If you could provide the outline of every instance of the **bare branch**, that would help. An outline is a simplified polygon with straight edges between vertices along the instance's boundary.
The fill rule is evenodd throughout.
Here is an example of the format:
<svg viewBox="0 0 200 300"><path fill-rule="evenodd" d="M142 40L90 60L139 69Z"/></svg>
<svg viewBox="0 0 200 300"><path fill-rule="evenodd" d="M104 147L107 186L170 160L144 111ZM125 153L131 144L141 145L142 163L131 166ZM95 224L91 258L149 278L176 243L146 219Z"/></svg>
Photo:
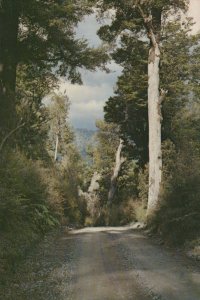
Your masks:
<svg viewBox="0 0 200 300"><path fill-rule="evenodd" d="M122 156L121 155L122 150L124 146L123 141L121 138L120 141L116 154L115 166L113 172L113 174L111 178L111 182L109 191L108 196L108 205L110 206L114 197L116 190L117 179L120 171L121 169L122 164L126 161L126 158Z"/></svg>
<svg viewBox="0 0 200 300"><path fill-rule="evenodd" d="M154 46L155 48L158 43L157 43L155 35L153 30L152 19L152 15L148 15L148 17L144 12L140 4L139 3L137 4L136 5L139 10L141 17L143 18L145 27L146 27L149 38L151 41L153 46Z"/></svg>
<svg viewBox="0 0 200 300"><path fill-rule="evenodd" d="M10 137L17 131L25 125L25 123L23 123L19 125L8 133L3 139L0 145L0 152L1 152L5 144Z"/></svg>

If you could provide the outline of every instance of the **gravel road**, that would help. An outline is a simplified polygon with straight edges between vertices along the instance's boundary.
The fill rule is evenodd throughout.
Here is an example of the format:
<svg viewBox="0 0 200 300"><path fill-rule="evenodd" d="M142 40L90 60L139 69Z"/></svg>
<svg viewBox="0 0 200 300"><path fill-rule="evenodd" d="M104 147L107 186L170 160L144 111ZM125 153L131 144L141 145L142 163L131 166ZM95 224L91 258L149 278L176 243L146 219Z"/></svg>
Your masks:
<svg viewBox="0 0 200 300"><path fill-rule="evenodd" d="M174 251L166 249L148 237L141 231L131 229L128 227L104 227L100 228L87 228L79 230L72 230L68 232L63 231L60 235L50 241L48 240L41 245L37 252L31 255L12 278L12 282L8 281L0 291L0 299L5 299L22 300L26 299L33 300L53 300L116 300L120 299L131 300L165 299L168 300L200 300L200 277L199 266Z"/></svg>

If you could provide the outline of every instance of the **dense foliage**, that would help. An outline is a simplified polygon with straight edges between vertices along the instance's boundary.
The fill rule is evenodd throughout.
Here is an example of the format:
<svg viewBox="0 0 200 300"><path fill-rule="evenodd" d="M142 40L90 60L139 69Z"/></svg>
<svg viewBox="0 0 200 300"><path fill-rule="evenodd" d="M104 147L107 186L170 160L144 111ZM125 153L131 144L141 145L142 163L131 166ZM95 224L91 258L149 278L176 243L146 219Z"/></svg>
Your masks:
<svg viewBox="0 0 200 300"><path fill-rule="evenodd" d="M8 268L14 268L19 258L24 256L46 232L62 224L83 224L86 211L85 200L80 198L78 192L84 178L84 164L74 144L74 135L67 119L69 111L69 101L66 95L55 94L55 89L58 85L60 76L74 83L81 83L80 69L85 68L93 71L98 67L103 68L108 57L103 48L90 48L85 40L76 38L76 26L85 16L93 11L87 1L27 0L1 0L0 5L0 102L1 106L0 119L0 171L1 175L0 186L0 261L2 274Z"/></svg>
<svg viewBox="0 0 200 300"><path fill-rule="evenodd" d="M81 83L80 69L81 67L91 70L95 70L96 66L102 67L107 58L102 48L96 49L90 48L85 40L80 40L75 37L75 28L84 16L92 12L90 5L85 1L80 0L74 1L70 1L44 0L40 1L34 0L2 0L0 8L0 25L1 29L0 36L0 90L1 112L0 117L1 135L13 128L21 120L15 117L16 107L15 108L16 97L15 92L17 84L18 96L18 101L21 102L21 98L25 96L27 101L35 100L38 102L47 90L51 89L58 76L64 76L73 82ZM20 82L23 76L23 86Z"/></svg>
<svg viewBox="0 0 200 300"><path fill-rule="evenodd" d="M29 157L24 153L18 149L10 149L9 145L6 145L2 154L0 164L1 179L0 182L0 234L1 238L0 251L0 259L2 268L13 267L17 264L19 258L24 256L27 251L47 232L61 224L73 224L80 225L84 223L84 217L86 213L86 205L84 200L79 197L78 190L78 186L82 184L84 171L84 165L73 143L72 137L64 140L60 139L59 154L59 161L54 161L54 152L50 150L55 148L55 143L52 142L50 131L47 129L52 127L52 111L55 107L49 104L44 113L50 117L46 127L47 132L46 136L47 140L42 146L46 146L43 150L45 157ZM61 129L68 138L72 133L67 123ZM65 151L60 151L65 148Z"/></svg>
<svg viewBox="0 0 200 300"><path fill-rule="evenodd" d="M91 167L92 173L96 172L100 175L100 179L98 179L99 188L96 192L96 194L91 196L88 200L88 206L92 207L91 203L95 201L95 210L89 210L90 215L87 221L88 224L99 225L124 225L139 218L135 209L137 205L137 191L138 169L136 161L129 157L123 161L118 174L115 194L111 205L108 204L108 195L111 183L111 179L116 162L115 159L116 154L120 141L120 135L119 126L113 123L108 123L100 120L96 123L98 130L96 136L96 142L94 147L90 149L90 153L93 163ZM124 146L121 155L121 156L126 155Z"/></svg>
<svg viewBox="0 0 200 300"><path fill-rule="evenodd" d="M174 242L182 242L199 234L199 186L200 182L199 171L199 138L198 134L199 120L195 112L199 111L199 34L191 35L192 19L188 18L183 20L178 10L172 19L168 19L167 8L163 13L163 21L160 30L160 47L161 53L160 76L160 89L167 92L159 114L162 118L163 168L162 185L159 200L160 204L152 224L155 229ZM140 200L140 206L144 208L147 204L148 190L148 140L147 87L147 62L149 43L144 37L141 22L136 6L131 9L127 2L115 1L104 1L103 11L114 7L116 11L112 24L101 27L99 34L104 41L111 43L118 37L116 48L112 53L112 58L123 67L123 71L118 80L114 96L109 98L105 106L105 120L116 124L120 130L119 135L125 142L124 155L137 161L139 169L137 173L138 178L136 195ZM158 4L158 10L164 5L171 5L170 1L152 1L152 5ZM118 184L120 187L120 178Z"/></svg>

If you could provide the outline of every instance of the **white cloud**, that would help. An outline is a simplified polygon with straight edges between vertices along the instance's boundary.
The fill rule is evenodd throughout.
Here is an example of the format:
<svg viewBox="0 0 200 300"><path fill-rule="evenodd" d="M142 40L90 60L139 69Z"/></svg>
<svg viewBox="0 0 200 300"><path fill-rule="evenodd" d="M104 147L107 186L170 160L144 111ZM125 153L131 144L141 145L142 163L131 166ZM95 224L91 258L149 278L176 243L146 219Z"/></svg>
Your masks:
<svg viewBox="0 0 200 300"><path fill-rule="evenodd" d="M97 73L90 73L88 72L87 76L87 80L85 80L85 84L80 86L81 85L73 85L67 82L62 81L59 90L63 93L66 89L66 92L69 97L71 104L70 114L70 118L71 122L74 127L89 128L95 128L95 123L96 119L103 118L103 107L106 101L113 93L113 85L117 78L113 78L111 83L109 79L106 82L106 76L109 76L111 74L104 74L104 75ZM97 79L92 78L97 75ZM102 80L98 80L99 77Z"/></svg>
<svg viewBox="0 0 200 300"><path fill-rule="evenodd" d="M91 100L96 99L98 100L103 99L106 97L107 97L108 92L112 92L112 87L104 82L99 82L99 85L88 85L87 83L83 85L73 85L69 83L65 82L67 83L62 82L59 90L62 92L66 90L67 95L72 99L70 100L77 100L74 102L79 103L83 103L81 102L87 103Z"/></svg>

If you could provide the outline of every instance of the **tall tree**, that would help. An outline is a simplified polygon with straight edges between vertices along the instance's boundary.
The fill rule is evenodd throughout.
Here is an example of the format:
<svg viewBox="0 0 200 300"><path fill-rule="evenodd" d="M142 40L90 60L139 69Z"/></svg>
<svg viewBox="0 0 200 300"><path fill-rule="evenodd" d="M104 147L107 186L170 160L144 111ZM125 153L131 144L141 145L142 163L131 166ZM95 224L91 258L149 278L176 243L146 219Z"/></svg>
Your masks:
<svg viewBox="0 0 200 300"><path fill-rule="evenodd" d="M81 82L79 68L84 67L93 71L96 66L102 66L102 62L105 62L106 58L102 49L93 49L89 48L85 40L79 40L75 38L75 27L82 19L84 15L92 12L86 1L78 0L74 1L46 0L36 1L38 0L2 0L0 4L0 25L1 29L0 34L0 90L1 112L0 116L1 122L1 129L2 135L10 126L12 129L13 125L15 106L15 94L17 67L30 65L31 69L42 74L42 77L46 79L50 74L65 76L73 82Z"/></svg>
<svg viewBox="0 0 200 300"><path fill-rule="evenodd" d="M197 169L193 167L193 177L190 174L190 169L186 167L187 172L182 171L183 166L181 161L184 156L185 162L191 159L190 165L194 164L198 165L198 155L194 154L200 147L194 146L197 139L193 135L198 122L197 117L199 109L199 73L200 55L199 57L200 45L200 35L190 35L193 23L192 18L185 18L184 23L178 14L177 17L169 20L162 29L162 63L160 67L160 87L169 91L162 106L163 121L162 124L162 150L163 154L162 191L160 198L165 200L162 206L159 223L170 224L171 220L169 214L176 213L176 215L181 217L183 210L185 215L194 210L195 205L198 195L195 181L199 180L197 173ZM122 136L124 139L128 137L134 141L134 157L140 160L145 158L144 153L140 151L141 141L143 142L143 149L147 149L147 130L143 131L141 126L147 125L148 117L146 112L147 96L144 92L147 87L147 79L141 77L146 70L147 62L145 59L147 53L142 51L139 46L142 42L146 48L146 42L139 41L139 44L129 36L124 36L121 42L121 49L116 50L113 57L124 68L122 74L118 79L117 86L114 97L109 98L105 107L105 119L119 124ZM176 187L175 178L176 174L181 174L181 182L186 182L189 177L192 178L197 177L191 185L196 194L193 201L190 195L189 184L187 188L179 183L179 191L177 195L173 189L172 193L174 198L170 200L166 197L169 187ZM148 191L146 177L147 171L145 167L144 173L140 171L139 190L140 190L139 197L143 200L146 205ZM174 201L174 208L177 208L176 212L170 211L172 203L165 205L166 199L170 201ZM185 206L182 194L180 197L181 192L188 193ZM170 212L167 216L161 221L164 215L164 208ZM167 173L166 169L171 169Z"/></svg>
<svg viewBox="0 0 200 300"><path fill-rule="evenodd" d="M114 9L114 14L111 25L107 25L101 28L99 32L100 36L106 41L110 42L121 35L130 33L136 39L148 38L149 42L148 67L148 111L149 133L149 178L148 213L149 217L154 214L158 206L159 193L160 189L162 170L161 132L161 123L162 119L161 114L161 105L166 93L166 91L160 88L160 72L161 44L161 34L162 24L170 14L179 9L186 9L187 5L187 1L181 0L174 1L168 0L149 0L145 1L141 0L125 1L105 1L101 5L101 10L104 11L110 9Z"/></svg>

